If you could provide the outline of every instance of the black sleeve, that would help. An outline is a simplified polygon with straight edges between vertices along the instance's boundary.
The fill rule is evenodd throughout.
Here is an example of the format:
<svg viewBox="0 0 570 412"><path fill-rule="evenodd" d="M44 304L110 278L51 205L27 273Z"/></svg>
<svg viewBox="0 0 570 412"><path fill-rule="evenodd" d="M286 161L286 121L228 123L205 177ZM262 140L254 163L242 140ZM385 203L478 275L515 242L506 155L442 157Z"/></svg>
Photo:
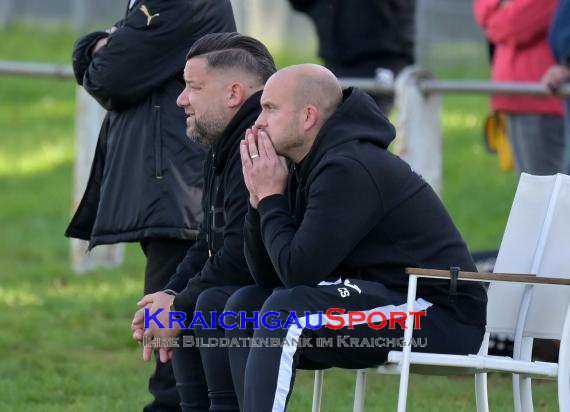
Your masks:
<svg viewBox="0 0 570 412"><path fill-rule="evenodd" d="M182 2L147 0L145 6L152 18L149 23L148 18L140 8L133 8L125 18L122 25L109 35L108 43L94 54L84 74L82 85L106 110L122 110L139 101L166 81L182 72L186 54L192 41L192 34L196 35L198 28L191 28L196 32L190 32L188 22L190 5L181 6Z"/></svg>
<svg viewBox="0 0 570 412"><path fill-rule="evenodd" d="M366 168L357 161L349 158L343 158L323 166L310 184L306 208L300 227L296 226L289 210L286 198L282 195L273 195L263 199L258 206L261 219L261 230L264 243L279 277L286 287L301 285L314 286L324 279L332 275L339 265L361 240L382 217L382 207L378 188Z"/></svg>
<svg viewBox="0 0 570 412"><path fill-rule="evenodd" d="M175 273L170 279L165 289L170 289L179 292L185 288L189 280L197 274L201 270L208 258L208 248L202 232L201 230L197 240L188 251L182 262L178 265Z"/></svg>
<svg viewBox="0 0 570 412"><path fill-rule="evenodd" d="M272 263L264 244L261 234L259 213L250 205L246 216L244 228L245 257L253 278L257 285L266 288L274 288L279 286L283 286Z"/></svg>
<svg viewBox="0 0 570 412"><path fill-rule="evenodd" d="M249 196L243 178L239 153L236 149L226 165L224 173L226 177L224 195L225 227L223 233L223 245L217 252L208 258L200 272L190 279L184 290L177 295L175 305L177 309L187 311L195 305L194 301L196 296L195 289L199 286L195 283L206 283L214 286L235 285L245 285L253 283L244 255L243 227Z"/></svg>
<svg viewBox="0 0 570 412"><path fill-rule="evenodd" d="M72 64L74 75L78 85L82 85L84 76L92 60L92 49L99 39L110 36L106 31L97 31L88 34L78 39L74 46L72 54Z"/></svg>

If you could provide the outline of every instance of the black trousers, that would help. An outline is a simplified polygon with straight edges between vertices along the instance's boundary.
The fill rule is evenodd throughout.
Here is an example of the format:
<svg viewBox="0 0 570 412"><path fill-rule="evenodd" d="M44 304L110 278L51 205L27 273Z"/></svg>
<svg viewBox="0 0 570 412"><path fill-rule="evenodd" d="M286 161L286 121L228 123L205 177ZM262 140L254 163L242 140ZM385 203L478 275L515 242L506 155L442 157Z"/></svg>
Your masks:
<svg viewBox="0 0 570 412"><path fill-rule="evenodd" d="M178 265L184 258L189 248L193 245L194 241L171 239L146 239L140 242L143 251L146 257L146 261L144 285L144 295L163 290L170 278L175 272ZM143 412L161 412L180 411L180 400L176 386L171 363L162 364L156 357L156 368L149 381L149 390L154 398L152 402L144 407Z"/></svg>
<svg viewBox="0 0 570 412"><path fill-rule="evenodd" d="M228 339L253 337L258 342L270 342L272 338L288 344L272 347L262 344L228 348L229 357L234 385L242 412L284 411L293 387L296 369L323 369L331 367L352 368L362 368L376 366L385 362L389 351L398 349L398 339L403 338L404 331L396 321L392 330L388 325L380 329L374 329L365 323L354 323L350 329L347 322L341 329L331 329L323 326L313 329L318 323L319 313L334 308L368 313L383 312L389 320L390 312L406 312L406 295L387 289L380 283L358 280L345 280L339 283L331 282L315 287L300 286L288 289L277 289L273 291L253 286L240 289L228 299L225 310L238 313L244 310L249 317L252 311L259 310L263 313L276 312L274 319L284 325L292 312L297 313L301 328L293 324L287 328L272 329L261 326L256 330L250 321L247 328L226 330L225 335ZM458 322L445 311L422 299L417 299L416 310L426 310L426 316L419 316L421 329L414 329L413 339L426 347L414 347L413 351L441 352L455 354L477 353L483 337L483 328ZM204 368L209 369L208 356L204 356ZM327 345L318 346L317 341L320 337ZM382 318L377 315L373 321L376 326ZM203 352L218 350L217 348L203 348ZM367 346L364 342L373 343ZM213 295L213 291L205 299Z"/></svg>
<svg viewBox="0 0 570 412"><path fill-rule="evenodd" d="M238 402L233 384L230 368L227 349L219 346L207 348L189 345L190 339L199 338L206 340L210 338L223 338L225 332L224 328L208 329L197 325L192 329L183 330L179 339L179 347L174 349L173 365L181 400L182 412L239 412ZM230 286L211 288L210 284L204 284L205 289L200 293L196 303L195 311L201 313L207 324L210 328L212 312L216 313L218 317L223 312L229 297L241 287ZM187 313L187 318L194 315ZM207 391L208 397L203 396Z"/></svg>

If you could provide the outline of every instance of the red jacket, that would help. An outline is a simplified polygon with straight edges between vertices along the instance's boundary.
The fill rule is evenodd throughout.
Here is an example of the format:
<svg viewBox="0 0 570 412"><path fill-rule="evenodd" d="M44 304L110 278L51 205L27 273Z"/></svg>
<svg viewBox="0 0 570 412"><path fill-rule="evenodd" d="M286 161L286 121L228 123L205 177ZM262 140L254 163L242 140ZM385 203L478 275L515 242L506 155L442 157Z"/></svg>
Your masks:
<svg viewBox="0 0 570 412"><path fill-rule="evenodd" d="M557 4L557 0L513 0L506 2L498 0L474 0L474 12L476 21L483 29L488 39L496 45L492 70L493 81L528 82L539 82L548 68L556 63L548 42L548 32ZM563 115L564 111L561 98L551 97L513 95L494 95L491 100L493 110L517 113L531 113Z"/></svg>

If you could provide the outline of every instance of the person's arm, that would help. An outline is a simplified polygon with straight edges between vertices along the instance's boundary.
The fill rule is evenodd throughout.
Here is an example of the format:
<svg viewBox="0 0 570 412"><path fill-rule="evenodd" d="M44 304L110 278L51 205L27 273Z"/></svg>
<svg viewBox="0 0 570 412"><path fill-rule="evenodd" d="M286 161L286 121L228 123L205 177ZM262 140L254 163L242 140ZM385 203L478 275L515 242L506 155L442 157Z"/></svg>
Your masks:
<svg viewBox="0 0 570 412"><path fill-rule="evenodd" d="M321 167L320 171L310 184L306 209L301 225L297 228L289 211L287 199L284 195L276 194L264 198L257 204L261 219L261 231L264 243L279 277L286 287L301 285L315 286L320 281L332 275L339 265L378 221L383 213L379 190L366 168L356 160L344 157Z"/></svg>
<svg viewBox="0 0 570 412"><path fill-rule="evenodd" d="M258 212L250 205L246 216L244 228L245 257L255 283L260 286L266 288L274 288L283 285L277 274L266 249L261 236L260 218Z"/></svg>
<svg viewBox="0 0 570 412"><path fill-rule="evenodd" d="M144 12L140 7L132 9L119 27L109 35L107 44L94 53L82 79L83 87L107 110L122 110L137 102L166 81L182 71L188 49L199 32L198 28L193 28L194 32L190 32L188 22L190 5L182 6L182 2L146 0Z"/></svg>
<svg viewBox="0 0 570 412"><path fill-rule="evenodd" d="M186 311L194 306L195 294L194 282L209 283L213 285L244 285L252 283L251 275L244 257L244 241L243 234L244 220L247 209L248 193L246 189L240 167L239 155L233 154L226 165L228 175L224 192L224 210L226 222L223 233L223 245L217 252L208 258L204 265L195 277L191 278L185 288L176 296L175 303L177 310Z"/></svg>
<svg viewBox="0 0 570 412"><path fill-rule="evenodd" d="M474 0L473 5L473 12L476 23L482 28L485 29L487 24L488 19L492 16L501 5L501 0Z"/></svg>
<svg viewBox="0 0 570 412"><path fill-rule="evenodd" d="M540 36L545 36L549 28L556 5L556 0L543 0L539 1L531 0L503 1L493 0L476 0L474 6L475 17L478 23L484 30L488 38L494 43L502 43L514 45L522 45L527 44Z"/></svg>
<svg viewBox="0 0 570 412"><path fill-rule="evenodd" d="M551 28L550 35L550 44L558 62L563 66L570 69L570 23L569 25L570 17L570 0L560 0Z"/></svg>
<svg viewBox="0 0 570 412"><path fill-rule="evenodd" d="M72 56L72 66L75 78L78 85L82 85L85 73L89 67L91 62L95 46L102 39L107 39L110 34L106 31L96 31L83 36L78 39L74 45Z"/></svg>
<svg viewBox="0 0 570 412"><path fill-rule="evenodd" d="M201 230L197 240L188 251L184 258L177 267L176 272L171 277L168 283L164 289L169 289L178 292L182 291L186 286L190 279L200 272L208 258L208 248Z"/></svg>
<svg viewBox="0 0 570 412"><path fill-rule="evenodd" d="M570 80L570 66L560 65L555 65L550 67L543 76L542 81L550 90L554 94L566 81Z"/></svg>

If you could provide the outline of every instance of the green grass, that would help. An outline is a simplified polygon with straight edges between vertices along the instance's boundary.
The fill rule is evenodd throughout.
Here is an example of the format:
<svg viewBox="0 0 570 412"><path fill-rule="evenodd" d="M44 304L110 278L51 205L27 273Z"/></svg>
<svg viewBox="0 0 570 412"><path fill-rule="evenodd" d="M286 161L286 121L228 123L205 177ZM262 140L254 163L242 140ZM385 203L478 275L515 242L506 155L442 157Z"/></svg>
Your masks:
<svg viewBox="0 0 570 412"><path fill-rule="evenodd" d="M152 367L142 362L140 350L130 339L129 326L135 303L142 294L143 263L142 254L136 245L128 245L125 265L118 269L77 276L69 268L68 241L62 236L70 215L74 140L74 84L70 81L63 81L0 76L0 320L3 331L0 336L0 411L137 411L150 399L145 386ZM515 176L499 171L497 160L485 152L481 138L482 117L487 113L487 99L478 97L454 96L445 99L444 116L445 152L444 201L472 249L498 248L515 187ZM8 31L1 32L0 59L67 63L76 33L52 29L34 33L27 27L16 27ZM414 377L411 382L410 411L474 411L474 397L471 379ZM336 370L325 373L324 411L350 411L354 378L353 372ZM367 410L395 410L397 378L371 374L368 381ZM291 411L309 410L312 390L312 373L300 370L290 406ZM505 376L492 376L490 396L492 410L511 410L510 379ZM540 382L536 385L535 404L538 411L555 411L555 385ZM313 56L283 52L277 58L280 65L301 62Z"/></svg>

